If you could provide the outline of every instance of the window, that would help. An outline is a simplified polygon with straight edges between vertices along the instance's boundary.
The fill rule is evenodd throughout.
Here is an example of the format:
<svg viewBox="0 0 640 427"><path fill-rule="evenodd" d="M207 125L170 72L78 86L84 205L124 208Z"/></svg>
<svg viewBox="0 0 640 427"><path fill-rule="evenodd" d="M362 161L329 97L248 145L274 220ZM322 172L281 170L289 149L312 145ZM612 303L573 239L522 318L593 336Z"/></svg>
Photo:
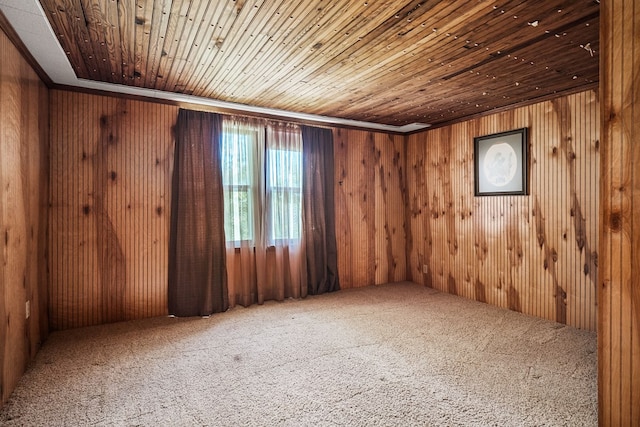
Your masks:
<svg viewBox="0 0 640 427"><path fill-rule="evenodd" d="M255 232L254 228L255 204L254 196L256 192L255 173L254 169L256 147L258 143L257 131L249 129L234 129L235 131L223 131L221 151L222 174L224 193L224 217L226 241L239 243L243 241L254 242Z"/></svg>
<svg viewBox="0 0 640 427"><path fill-rule="evenodd" d="M302 197L302 161L301 136L299 128L294 125L268 124L266 130L264 125L240 122L234 119L226 119L223 123L223 132L221 148L222 170L224 191L225 233L228 244L238 247L244 242L251 245L264 244L272 246L292 241L299 241L301 237Z"/></svg>
<svg viewBox="0 0 640 427"><path fill-rule="evenodd" d="M277 241L294 240L299 240L301 236L302 182L302 153L298 151L277 149L267 149L267 194L269 242L274 245Z"/></svg>

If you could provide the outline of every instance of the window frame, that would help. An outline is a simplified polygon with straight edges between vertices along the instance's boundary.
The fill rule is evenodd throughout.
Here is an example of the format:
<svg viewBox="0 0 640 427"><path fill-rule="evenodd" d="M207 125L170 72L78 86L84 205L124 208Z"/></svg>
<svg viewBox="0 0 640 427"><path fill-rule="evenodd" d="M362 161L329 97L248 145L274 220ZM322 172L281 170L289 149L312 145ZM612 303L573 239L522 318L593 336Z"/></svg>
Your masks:
<svg viewBox="0 0 640 427"><path fill-rule="evenodd" d="M302 198L303 182L303 150L296 150L280 148L274 148L270 149L265 145L265 165L264 169L265 177L264 183L265 189L265 215L268 215L267 222L267 235L268 245L281 245L284 243L299 243L302 239L302 223L303 217L302 212L303 202ZM287 236L276 238L275 233L275 221L273 221L273 193L281 192L286 195L298 194L300 198L299 212L300 210L299 226L297 231L298 237ZM271 185L268 178L269 151L275 152L279 151L288 153L295 153L296 157L299 162L299 186L277 185Z"/></svg>
<svg viewBox="0 0 640 427"><path fill-rule="evenodd" d="M267 125L254 126L249 124L231 125L227 128L223 125L221 148L223 153L231 153L235 149L229 149L227 142L238 146L245 137L246 149L252 151L246 165L253 170L249 175L249 183L243 184L233 184L225 183L224 177L235 175L231 170L225 175L225 161L221 163L225 208L225 230L227 226L227 216L226 195L236 192L247 192L249 201L249 215L250 239L235 240L235 236L229 236L225 232L225 240L228 247L232 245L237 249L242 246L251 246L256 247L264 244L267 248L289 244L299 244L302 240L303 228L302 224L303 218L303 152L302 147L269 147ZM298 212L298 225L295 238L290 235L276 238L276 221L274 221L274 200L280 193L288 200L295 198L299 199ZM295 153L298 177L299 185L270 185L269 169L271 152ZM288 203L283 205L287 212L291 212L291 208ZM231 230L240 229L234 221ZM282 162L289 165L290 160L284 157ZM287 184L294 180L285 179ZM262 131L264 138L259 138ZM278 164L277 160L271 164ZM221 159L227 158L221 155ZM231 162L232 167L236 164Z"/></svg>
<svg viewBox="0 0 640 427"><path fill-rule="evenodd" d="M254 179L248 181L254 181L244 184L226 184L224 181L224 163L221 167L223 181L223 204L225 201L226 195L241 189L241 191L246 192L250 207L249 212L249 235L247 239L236 240L235 238L230 239L225 231L225 240L226 244L233 244L234 247L238 248L246 245L255 247L259 233L255 228L256 202L254 199L255 188L259 186ZM221 149L224 153L226 135L231 135L229 138L235 143L243 137L247 138L248 152L251 152L254 144L259 145L259 140L256 135L262 130L258 128L254 129L248 127L243 129L237 134L229 132L225 132L223 124ZM248 162L248 167L252 167L255 160L250 158ZM226 206L223 206L225 214L225 229L226 227Z"/></svg>

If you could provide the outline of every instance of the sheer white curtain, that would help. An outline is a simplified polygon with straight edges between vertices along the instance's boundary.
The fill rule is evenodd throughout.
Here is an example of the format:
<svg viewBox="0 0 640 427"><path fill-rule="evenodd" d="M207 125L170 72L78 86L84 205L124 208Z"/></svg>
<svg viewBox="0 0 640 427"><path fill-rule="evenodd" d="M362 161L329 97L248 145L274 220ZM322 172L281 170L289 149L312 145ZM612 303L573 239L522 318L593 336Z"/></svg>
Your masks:
<svg viewBox="0 0 640 427"><path fill-rule="evenodd" d="M301 222L302 214L301 190L302 180L302 141L300 128L296 125L236 117L225 117L223 122L222 161L227 259L229 305L233 307L237 303L244 306L272 299L281 300L288 297L306 296L306 286Z"/></svg>
<svg viewBox="0 0 640 427"><path fill-rule="evenodd" d="M300 127L292 124L271 122L267 127L265 166L266 176L265 180L266 196L265 224L267 243L265 274L261 281L265 284L265 291L274 299L282 300L287 297L297 298L307 296L306 269L302 231L302 182L303 176L302 137Z"/></svg>
<svg viewBox="0 0 640 427"><path fill-rule="evenodd" d="M262 200L264 196L263 171L265 138L264 125L260 120L225 116L223 120L221 155L222 173L223 177L226 251L229 303L231 308L237 303L247 306L257 300L256 271L256 253L254 248L263 238L261 234Z"/></svg>

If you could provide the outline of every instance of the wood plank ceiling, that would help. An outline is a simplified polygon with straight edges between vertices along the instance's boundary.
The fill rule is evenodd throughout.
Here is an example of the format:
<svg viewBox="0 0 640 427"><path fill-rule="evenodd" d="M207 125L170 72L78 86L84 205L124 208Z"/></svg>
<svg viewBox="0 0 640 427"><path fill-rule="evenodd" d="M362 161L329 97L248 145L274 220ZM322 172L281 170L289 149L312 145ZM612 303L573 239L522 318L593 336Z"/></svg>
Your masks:
<svg viewBox="0 0 640 427"><path fill-rule="evenodd" d="M498 108L597 85L599 42L599 0L496 0L385 0L308 0L40 0L48 18L75 71L80 78L188 94L251 105L394 125L416 123L442 124Z"/></svg>

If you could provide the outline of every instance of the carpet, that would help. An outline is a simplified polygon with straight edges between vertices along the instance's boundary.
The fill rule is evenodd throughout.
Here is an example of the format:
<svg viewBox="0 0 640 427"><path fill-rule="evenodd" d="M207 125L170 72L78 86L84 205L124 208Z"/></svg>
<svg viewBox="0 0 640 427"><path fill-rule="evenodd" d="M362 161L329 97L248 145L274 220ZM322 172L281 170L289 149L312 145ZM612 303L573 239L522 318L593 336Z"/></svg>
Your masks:
<svg viewBox="0 0 640 427"><path fill-rule="evenodd" d="M244 308L240 307L206 318L155 318L52 333L0 414L1 425L35 425L296 426L588 426L597 424L596 334L443 293L411 283L402 282Z"/></svg>

